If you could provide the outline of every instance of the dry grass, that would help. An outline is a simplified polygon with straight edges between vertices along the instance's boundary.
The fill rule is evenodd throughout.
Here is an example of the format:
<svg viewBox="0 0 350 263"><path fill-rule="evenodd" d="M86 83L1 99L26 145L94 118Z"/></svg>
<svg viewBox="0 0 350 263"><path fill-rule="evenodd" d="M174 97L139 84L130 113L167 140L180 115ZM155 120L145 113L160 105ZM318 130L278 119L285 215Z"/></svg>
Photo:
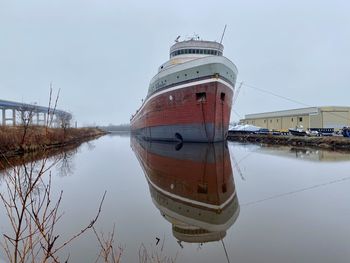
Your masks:
<svg viewBox="0 0 350 263"><path fill-rule="evenodd" d="M0 153L5 154L10 151L16 151L20 150L25 152L29 152L41 147L48 147L59 144L67 144L75 142L89 137L96 136L103 134L104 133L97 129L87 128L77 128L79 129L71 128L64 129L56 128L47 128L40 126L30 126L26 131L25 137L23 139L24 133L24 129L22 126L12 127L2 126L0 129Z"/></svg>

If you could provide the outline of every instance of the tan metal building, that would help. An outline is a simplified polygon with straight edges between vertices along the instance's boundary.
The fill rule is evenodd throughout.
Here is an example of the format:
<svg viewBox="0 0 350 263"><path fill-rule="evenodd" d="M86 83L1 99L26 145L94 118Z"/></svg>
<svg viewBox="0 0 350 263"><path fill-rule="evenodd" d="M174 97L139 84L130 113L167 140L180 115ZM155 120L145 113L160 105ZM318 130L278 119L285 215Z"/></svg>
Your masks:
<svg viewBox="0 0 350 263"><path fill-rule="evenodd" d="M280 111L255 114L247 114L244 119L239 122L245 124L249 124L273 130L285 130L292 128L303 126L305 129L312 128L333 128L338 130L345 126L350 126L350 107L334 106L327 106L323 107L312 107Z"/></svg>

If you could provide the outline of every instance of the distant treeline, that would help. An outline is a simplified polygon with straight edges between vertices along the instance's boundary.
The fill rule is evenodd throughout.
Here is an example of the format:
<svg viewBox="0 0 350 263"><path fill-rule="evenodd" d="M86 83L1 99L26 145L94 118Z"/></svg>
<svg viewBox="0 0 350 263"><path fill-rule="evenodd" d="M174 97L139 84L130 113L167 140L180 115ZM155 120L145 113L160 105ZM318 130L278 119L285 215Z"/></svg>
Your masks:
<svg viewBox="0 0 350 263"><path fill-rule="evenodd" d="M101 126L97 127L105 131L112 132L129 132L130 130L130 126L129 124L125 124L115 125L111 124L107 126Z"/></svg>

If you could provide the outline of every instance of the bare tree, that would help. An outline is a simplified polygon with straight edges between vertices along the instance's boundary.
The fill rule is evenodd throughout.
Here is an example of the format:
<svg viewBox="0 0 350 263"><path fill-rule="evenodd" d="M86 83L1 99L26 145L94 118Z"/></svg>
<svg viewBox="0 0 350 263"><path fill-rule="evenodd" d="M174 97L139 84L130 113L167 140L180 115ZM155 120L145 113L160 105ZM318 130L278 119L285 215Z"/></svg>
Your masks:
<svg viewBox="0 0 350 263"><path fill-rule="evenodd" d="M53 97L53 92L52 83L50 83L49 103L48 106L46 122L45 127L46 125L46 133L48 132L48 128L52 126L54 119L60 94L60 90L58 90L54 103L52 105Z"/></svg>
<svg viewBox="0 0 350 263"><path fill-rule="evenodd" d="M64 139L66 135L66 131L70 126L70 122L72 118L72 116L67 114L61 114L59 115L58 116L58 120L60 124L60 126L63 130L63 137Z"/></svg>
<svg viewBox="0 0 350 263"><path fill-rule="evenodd" d="M19 117L21 121L21 126L23 130L23 133L21 141L21 145L24 144L28 130L30 126L32 123L35 112L35 105L23 104L18 110Z"/></svg>

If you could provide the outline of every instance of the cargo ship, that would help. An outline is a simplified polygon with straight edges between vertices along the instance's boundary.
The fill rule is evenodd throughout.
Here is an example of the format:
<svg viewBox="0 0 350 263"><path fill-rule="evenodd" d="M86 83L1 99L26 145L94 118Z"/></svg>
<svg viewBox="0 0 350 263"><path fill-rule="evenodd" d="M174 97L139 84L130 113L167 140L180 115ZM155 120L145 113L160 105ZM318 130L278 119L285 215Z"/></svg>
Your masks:
<svg viewBox="0 0 350 263"><path fill-rule="evenodd" d="M224 45L214 41L205 41L197 38L181 41L177 38L176 43L170 47L170 59L160 66L157 73L150 82L148 93L141 106L130 119L131 132L147 140L194 142L218 142L226 139L231 111L232 100L238 71L235 65L227 58L223 56Z"/></svg>
<svg viewBox="0 0 350 263"><path fill-rule="evenodd" d="M229 152L224 142L209 144L196 143L178 144L164 142L140 140L131 136L131 146L143 170L148 183L152 201L164 218L171 224L173 236L179 241L190 243L204 243L222 240L226 235L227 230L234 224L238 217L240 209L235 188Z"/></svg>

